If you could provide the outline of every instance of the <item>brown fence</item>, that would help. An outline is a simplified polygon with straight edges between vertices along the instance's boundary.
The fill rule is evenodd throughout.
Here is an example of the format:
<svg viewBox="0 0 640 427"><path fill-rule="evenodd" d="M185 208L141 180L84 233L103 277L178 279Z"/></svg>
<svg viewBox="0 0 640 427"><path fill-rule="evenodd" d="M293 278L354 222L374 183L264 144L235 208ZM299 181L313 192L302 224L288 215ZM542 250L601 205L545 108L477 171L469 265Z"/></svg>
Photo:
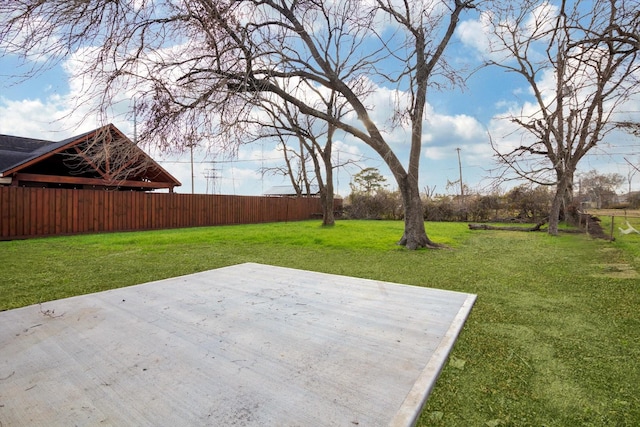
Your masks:
<svg viewBox="0 0 640 427"><path fill-rule="evenodd" d="M205 195L104 191L17 187L0 187L0 240L8 240L44 236L104 232L161 229L204 226L305 220L322 212L319 198L266 197L250 196Z"/></svg>

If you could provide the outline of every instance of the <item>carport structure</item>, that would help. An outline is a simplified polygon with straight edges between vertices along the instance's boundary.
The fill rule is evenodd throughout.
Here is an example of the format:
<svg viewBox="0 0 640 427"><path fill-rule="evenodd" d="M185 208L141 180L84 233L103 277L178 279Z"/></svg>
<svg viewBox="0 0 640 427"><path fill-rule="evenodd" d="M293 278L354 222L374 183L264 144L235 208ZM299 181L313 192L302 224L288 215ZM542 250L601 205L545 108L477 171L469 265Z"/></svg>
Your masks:
<svg viewBox="0 0 640 427"><path fill-rule="evenodd" d="M182 184L111 123L97 129L56 142L32 138L8 135L0 135L0 185L58 188L93 189L128 191L150 191L164 189L173 192L173 188Z"/></svg>

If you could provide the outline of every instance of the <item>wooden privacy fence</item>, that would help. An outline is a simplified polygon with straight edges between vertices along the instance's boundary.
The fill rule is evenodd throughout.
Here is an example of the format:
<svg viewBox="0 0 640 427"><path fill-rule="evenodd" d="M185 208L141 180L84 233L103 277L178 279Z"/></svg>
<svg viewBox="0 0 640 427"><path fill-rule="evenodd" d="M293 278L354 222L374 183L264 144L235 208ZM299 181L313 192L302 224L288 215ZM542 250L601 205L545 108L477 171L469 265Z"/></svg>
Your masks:
<svg viewBox="0 0 640 427"><path fill-rule="evenodd" d="M129 192L18 187L0 187L0 240L19 239L42 236L121 231L144 230L190 227L304 220L318 215L321 211L320 198L269 197L251 196L212 195ZM334 207L342 202L336 199Z"/></svg>

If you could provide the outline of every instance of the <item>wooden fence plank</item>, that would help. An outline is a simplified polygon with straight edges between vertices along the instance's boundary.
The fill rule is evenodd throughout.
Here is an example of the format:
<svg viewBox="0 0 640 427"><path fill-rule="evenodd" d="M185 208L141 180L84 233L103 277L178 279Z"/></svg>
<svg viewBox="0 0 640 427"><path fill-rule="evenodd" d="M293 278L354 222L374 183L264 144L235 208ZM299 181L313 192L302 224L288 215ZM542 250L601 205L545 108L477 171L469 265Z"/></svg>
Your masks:
<svg viewBox="0 0 640 427"><path fill-rule="evenodd" d="M27 194L18 188L14 188L12 200L12 203L15 203L17 207L16 216L17 214L17 227L16 234L20 236L28 235L28 231L24 228L28 227L28 221L25 220L25 216L28 215L29 209L29 198Z"/></svg>
<svg viewBox="0 0 640 427"><path fill-rule="evenodd" d="M38 192L42 195L38 197L38 219L39 223L37 224L39 232L37 233L40 235L47 235L49 228L49 214L50 192L46 191L42 188L38 188Z"/></svg>
<svg viewBox="0 0 640 427"><path fill-rule="evenodd" d="M10 228L11 215L10 208L12 202L11 199L11 191L4 191L0 196L0 221L2 222L2 226L0 228L0 232L4 235L8 235L12 232Z"/></svg>
<svg viewBox="0 0 640 427"><path fill-rule="evenodd" d="M62 215L60 207L62 203L61 198L61 189L54 189L53 196L51 202L54 211L53 214L54 219L53 228L53 234L58 235L62 235L62 226L61 228L62 220Z"/></svg>
<svg viewBox="0 0 640 427"><path fill-rule="evenodd" d="M38 202L37 195L35 191L27 192L29 199L29 236L38 236L38 217L37 219L38 211Z"/></svg>

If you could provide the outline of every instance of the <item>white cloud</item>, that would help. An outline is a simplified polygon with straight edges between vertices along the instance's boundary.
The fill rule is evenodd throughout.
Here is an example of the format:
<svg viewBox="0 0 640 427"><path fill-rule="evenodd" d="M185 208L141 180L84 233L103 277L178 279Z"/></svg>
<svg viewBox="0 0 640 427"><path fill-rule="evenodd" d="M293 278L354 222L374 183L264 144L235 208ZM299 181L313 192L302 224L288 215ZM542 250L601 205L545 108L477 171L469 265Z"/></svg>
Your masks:
<svg viewBox="0 0 640 427"><path fill-rule="evenodd" d="M0 51L24 57L25 68L27 65L35 68L41 67L46 63L55 59L64 46L55 32L46 32L45 28L48 24L40 16L33 15L21 25L14 25L5 37L0 38ZM17 16L21 12L17 9L13 15ZM3 17L3 22L8 22L9 17ZM23 47L28 47L29 51L25 53Z"/></svg>
<svg viewBox="0 0 640 427"><path fill-rule="evenodd" d="M532 8L526 16L522 17L510 16L511 12L521 12L517 9L512 9L500 15L494 11L483 11L477 19L471 19L461 22L457 29L456 34L463 44L473 50L481 58L498 62L508 62L514 58L505 46L501 38L508 41L513 37L525 39L531 38L535 41L542 41L549 37L549 30L553 24L558 8L546 0ZM536 56L536 52L533 48L528 50L528 54L531 59ZM535 47L535 43L530 46Z"/></svg>
<svg viewBox="0 0 640 427"><path fill-rule="evenodd" d="M484 128L475 118L465 115L452 115L433 114L427 121L424 128L423 142L426 142L428 146L434 145L437 146L456 146L476 140L481 139L485 132Z"/></svg>
<svg viewBox="0 0 640 427"><path fill-rule="evenodd" d="M38 99L11 100L0 96L0 133L57 141L64 139L75 134L84 132L96 128L95 123L88 122L80 125L81 120L69 107L65 98L54 95L44 100Z"/></svg>
<svg viewBox="0 0 640 427"><path fill-rule="evenodd" d="M15 101L4 98L0 98L0 129L2 133L7 134L44 139L51 139L52 131L47 129L52 117L57 115L56 108L50 104L46 105L41 100L23 100Z"/></svg>
<svg viewBox="0 0 640 427"><path fill-rule="evenodd" d="M491 12L482 12L477 20L471 19L463 21L459 24L456 33L457 37L461 40L463 44L474 49L481 57L490 55L491 51L491 45L489 37L491 25Z"/></svg>
<svg viewBox="0 0 640 427"><path fill-rule="evenodd" d="M424 157L428 159L435 160L443 160L451 155L449 148L441 147L426 147L424 150Z"/></svg>

